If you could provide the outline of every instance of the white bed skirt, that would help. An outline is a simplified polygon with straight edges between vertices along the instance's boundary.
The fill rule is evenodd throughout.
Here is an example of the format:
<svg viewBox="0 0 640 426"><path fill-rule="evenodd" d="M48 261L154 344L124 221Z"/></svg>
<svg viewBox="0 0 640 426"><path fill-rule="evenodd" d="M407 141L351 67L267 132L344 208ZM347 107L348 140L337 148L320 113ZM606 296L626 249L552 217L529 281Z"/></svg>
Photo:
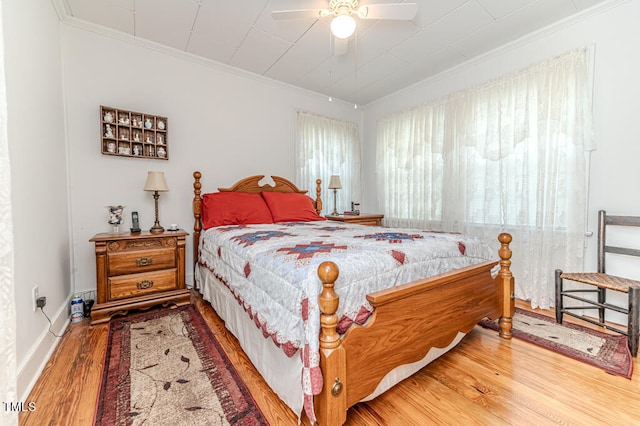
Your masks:
<svg viewBox="0 0 640 426"><path fill-rule="evenodd" d="M215 277L208 269L197 265L195 273L195 278L199 289L204 299L208 301L219 316L224 320L226 328L237 338L244 352L269 386L279 397L300 419L303 408L304 397L302 389L302 362L298 353L293 356L289 357L269 339L264 338L262 332L239 304L228 288ZM466 334L459 332L454 340L446 348L432 348L424 358L414 363L399 366L386 375L372 394L361 401L367 401L375 398L396 384L413 374L457 345Z"/></svg>
<svg viewBox="0 0 640 426"><path fill-rule="evenodd" d="M239 304L228 288L222 283L207 269L197 265L195 273L198 287L204 299L208 301L219 316L224 320L226 328L237 338L244 352L269 386L294 412L300 418L303 408L304 397L302 389L302 362L298 353L291 357L287 357L284 352L269 339L265 339L262 332Z"/></svg>

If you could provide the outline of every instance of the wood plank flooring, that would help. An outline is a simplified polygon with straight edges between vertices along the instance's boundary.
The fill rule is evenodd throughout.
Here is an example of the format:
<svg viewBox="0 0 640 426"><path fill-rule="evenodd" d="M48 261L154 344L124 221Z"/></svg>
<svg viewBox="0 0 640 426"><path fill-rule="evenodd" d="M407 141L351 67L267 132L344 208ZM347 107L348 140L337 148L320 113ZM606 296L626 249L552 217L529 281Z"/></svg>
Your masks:
<svg viewBox="0 0 640 426"><path fill-rule="evenodd" d="M599 369L517 339L506 341L499 338L496 332L476 327L456 348L374 400L354 406L348 412L347 425L541 425L552 424L575 425L640 425L640 373L637 359L634 360L635 375L632 380L608 374ZM36 411L20 413L19 425L91 425L98 392L108 328L106 324L89 327L88 320L70 325L51 359L27 400L36 402ZM191 300L196 303L207 322L247 384L271 425L297 425L299 420L266 385L232 336L207 302L195 294ZM528 305L518 301L518 306L526 309ZM304 418L302 425L310 425Z"/></svg>

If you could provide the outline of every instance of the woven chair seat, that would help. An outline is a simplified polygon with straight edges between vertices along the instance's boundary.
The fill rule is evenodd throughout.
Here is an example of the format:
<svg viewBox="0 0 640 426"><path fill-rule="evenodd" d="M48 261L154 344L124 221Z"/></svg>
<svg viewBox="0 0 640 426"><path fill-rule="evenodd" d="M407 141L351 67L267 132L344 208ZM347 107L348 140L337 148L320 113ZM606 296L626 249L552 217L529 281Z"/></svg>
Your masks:
<svg viewBox="0 0 640 426"><path fill-rule="evenodd" d="M640 228L640 216L621 216L607 215L606 210L599 210L598 215L597 252L597 273L564 272L560 269L555 269L555 307L556 321L562 325L564 314L627 336L629 349L633 357L637 356L640 343L640 281L607 274L605 267L605 258L606 254L640 257L639 240L635 239L622 246L608 245L606 241L606 229L610 226L619 229L614 232L623 232L622 227L631 227ZM614 311L627 316L627 327L625 331L616 327L606 320L606 311ZM607 301L607 290L627 293L627 304ZM564 280L572 281L594 286L596 289L564 289ZM598 319L579 312L584 309L598 309ZM565 306L564 301L565 297L582 303L583 305ZM578 294L585 293L597 294L597 299L582 297Z"/></svg>
<svg viewBox="0 0 640 426"><path fill-rule="evenodd" d="M640 281L619 277L603 273L562 273L561 278L572 281L579 282L599 287L600 288L605 288L621 292L628 293L628 289L631 287L636 287L640 288Z"/></svg>

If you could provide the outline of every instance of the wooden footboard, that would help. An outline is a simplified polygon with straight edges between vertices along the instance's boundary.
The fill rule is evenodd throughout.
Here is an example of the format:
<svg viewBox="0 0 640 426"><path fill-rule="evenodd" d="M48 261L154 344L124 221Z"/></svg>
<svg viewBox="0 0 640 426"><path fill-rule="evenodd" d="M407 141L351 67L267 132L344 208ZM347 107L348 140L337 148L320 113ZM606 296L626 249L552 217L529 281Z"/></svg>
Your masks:
<svg viewBox="0 0 640 426"><path fill-rule="evenodd" d="M324 287L319 297L321 315L320 353L324 384L322 393L315 397L316 416L320 425L342 425L346 420L346 409L372 394L383 377L397 366L418 361L425 357L431 348L443 348L449 345L460 332L467 334L482 318L500 318L500 336L506 339L511 338L511 321L514 311L514 283L510 268L511 251L509 245L512 236L503 232L498 238L501 243L500 255L500 270L496 278L492 277L491 270L498 262L487 262L370 294L367 298L375 310L366 326L352 327L341 339L336 330L338 319L336 313L339 299L334 290L334 283L339 274L337 264L325 261L317 270Z"/></svg>

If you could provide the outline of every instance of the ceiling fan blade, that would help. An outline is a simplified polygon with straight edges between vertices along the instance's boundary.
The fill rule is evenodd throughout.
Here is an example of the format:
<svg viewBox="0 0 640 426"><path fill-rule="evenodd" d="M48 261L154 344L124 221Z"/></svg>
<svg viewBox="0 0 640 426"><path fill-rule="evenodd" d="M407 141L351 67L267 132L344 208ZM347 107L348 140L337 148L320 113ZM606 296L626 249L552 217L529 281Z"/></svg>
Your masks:
<svg viewBox="0 0 640 426"><path fill-rule="evenodd" d="M334 56L340 56L346 54L348 51L348 38L342 39L337 37L333 37L334 44L333 48L334 46L333 52Z"/></svg>
<svg viewBox="0 0 640 426"><path fill-rule="evenodd" d="M358 9L358 16L362 19L379 19L402 20L410 20L414 18L418 10L418 5L415 3L400 3L398 4L374 4L362 6Z"/></svg>
<svg viewBox="0 0 640 426"><path fill-rule="evenodd" d="M271 14L274 19L289 19L312 18L318 18L323 16L323 9L299 9L295 10L282 10L272 11Z"/></svg>
<svg viewBox="0 0 640 426"><path fill-rule="evenodd" d="M275 19L286 19L309 18L319 18L325 12L328 6L328 0L271 0L272 17Z"/></svg>

